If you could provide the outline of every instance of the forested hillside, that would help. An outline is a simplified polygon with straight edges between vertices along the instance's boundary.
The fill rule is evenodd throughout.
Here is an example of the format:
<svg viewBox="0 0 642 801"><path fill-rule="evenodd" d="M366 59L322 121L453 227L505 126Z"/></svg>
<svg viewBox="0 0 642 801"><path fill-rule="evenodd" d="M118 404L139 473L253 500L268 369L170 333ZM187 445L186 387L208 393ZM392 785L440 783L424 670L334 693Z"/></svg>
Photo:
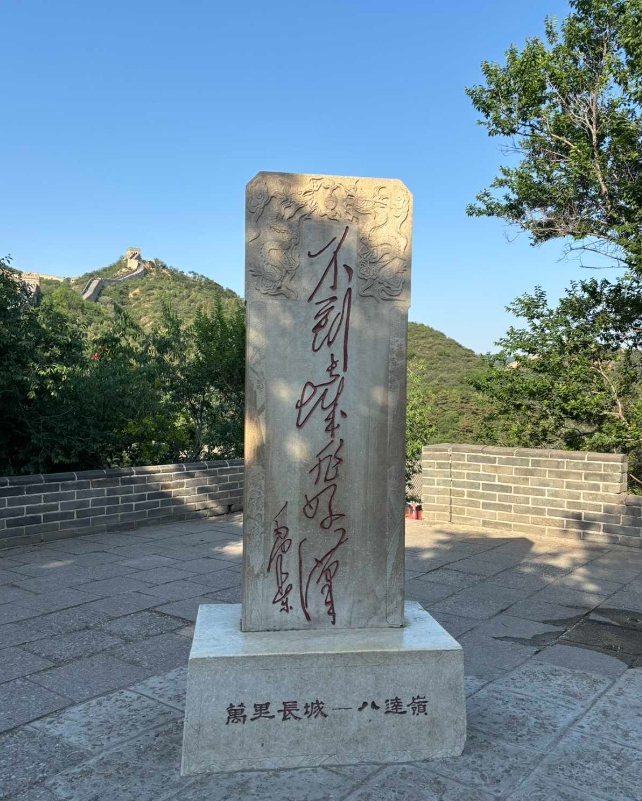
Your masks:
<svg viewBox="0 0 642 801"><path fill-rule="evenodd" d="M186 274L157 260L144 261L145 275L104 286L96 301L84 300L81 293L89 280L132 274L124 258L106 268L61 282L40 278L40 300L5 261L0 260L0 352L4 369L0 371L0 416L9 435L0 444L0 475L197 460L214 456L242 456L243 443L244 353L245 328L243 299L215 281L194 273ZM423 444L436 441L475 441L479 413L478 400L467 380L478 366L479 357L443 334L419 323L409 325L408 459L415 462Z"/></svg>
<svg viewBox="0 0 642 801"><path fill-rule="evenodd" d="M467 381L481 366L481 357L444 334L426 325L410 322L408 328L408 356L409 370L417 372L426 391L426 401L431 408L429 417L433 430L428 442L460 442L473 443L478 440L481 414L481 398Z"/></svg>
<svg viewBox="0 0 642 801"><path fill-rule="evenodd" d="M240 297L211 279L196 273L187 274L156 259L145 262L146 276L125 282L105 285L97 302L83 301L80 294L85 285L93 278L114 278L128 272L126 261L122 258L107 267L86 273L62 284L54 281L41 280L41 289L43 298L49 297L58 310L69 313L98 331L108 324L113 315L115 306L124 310L145 330L149 330L161 320L164 305L170 304L173 312L185 323L191 323L199 312L211 313L215 306L217 297L221 299L224 310L231 311L243 303Z"/></svg>

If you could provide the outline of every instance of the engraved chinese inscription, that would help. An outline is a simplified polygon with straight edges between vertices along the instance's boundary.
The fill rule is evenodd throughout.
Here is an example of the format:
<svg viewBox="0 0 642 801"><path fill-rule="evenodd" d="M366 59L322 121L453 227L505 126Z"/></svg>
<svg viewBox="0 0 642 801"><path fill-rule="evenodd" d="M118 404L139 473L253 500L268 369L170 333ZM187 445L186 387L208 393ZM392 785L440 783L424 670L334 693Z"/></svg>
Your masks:
<svg viewBox="0 0 642 801"><path fill-rule="evenodd" d="M404 437L406 325L409 300L412 196L399 181L261 173L248 185L246 208L246 289L248 332L245 459L246 463L242 628L247 631L395 626L403 625Z"/></svg>

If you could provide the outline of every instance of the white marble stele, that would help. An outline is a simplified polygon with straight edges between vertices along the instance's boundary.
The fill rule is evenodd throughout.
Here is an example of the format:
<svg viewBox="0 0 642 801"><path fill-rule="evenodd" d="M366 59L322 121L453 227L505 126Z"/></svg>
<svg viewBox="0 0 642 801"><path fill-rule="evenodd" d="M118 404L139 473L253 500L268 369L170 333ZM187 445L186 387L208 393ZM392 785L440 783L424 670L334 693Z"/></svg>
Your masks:
<svg viewBox="0 0 642 801"><path fill-rule="evenodd" d="M466 733L463 657L462 647L416 602L405 603L405 627L269 632L245 632L241 630L241 605L200 605L188 668L188 686L182 764L182 775L224 771L367 763L394 763L457 756L463 751Z"/></svg>

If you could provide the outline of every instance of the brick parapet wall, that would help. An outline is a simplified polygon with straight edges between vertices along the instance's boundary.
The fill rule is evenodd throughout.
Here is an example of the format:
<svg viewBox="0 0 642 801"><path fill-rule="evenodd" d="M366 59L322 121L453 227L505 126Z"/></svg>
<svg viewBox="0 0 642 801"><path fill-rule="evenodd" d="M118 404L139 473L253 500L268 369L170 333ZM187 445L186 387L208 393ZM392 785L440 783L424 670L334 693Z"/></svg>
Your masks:
<svg viewBox="0 0 642 801"><path fill-rule="evenodd" d="M538 449L506 448L452 444L425 446L422 458L422 506L424 520L476 526L523 535L534 534L569 537L642 547L642 497L627 495L627 459L625 455Z"/></svg>
<svg viewBox="0 0 642 801"><path fill-rule="evenodd" d="M5 547L91 533L120 530L158 523L239 511L242 507L244 460L220 460L207 462L9 477L0 478L0 547Z"/></svg>

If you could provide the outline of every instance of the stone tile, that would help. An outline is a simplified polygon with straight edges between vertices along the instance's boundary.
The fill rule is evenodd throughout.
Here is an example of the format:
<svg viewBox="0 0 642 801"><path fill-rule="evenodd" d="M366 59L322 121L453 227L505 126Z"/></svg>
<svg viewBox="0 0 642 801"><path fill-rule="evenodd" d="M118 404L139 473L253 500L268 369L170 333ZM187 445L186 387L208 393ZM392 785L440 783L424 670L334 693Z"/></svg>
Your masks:
<svg viewBox="0 0 642 801"><path fill-rule="evenodd" d="M23 728L0 737L0 752L2 756L0 763L0 797L4 798L15 793L26 792L30 785L34 785L48 777L73 766L87 758L87 753L43 732L28 728ZM35 789L31 795L17 796L26 799L47 799L43 788Z"/></svg>
<svg viewBox="0 0 642 801"><path fill-rule="evenodd" d="M605 601L606 596L594 593L582 592L561 585L556 581L538 592L532 596L533 603L541 602L562 605L572 608L589 610L594 608Z"/></svg>
<svg viewBox="0 0 642 801"><path fill-rule="evenodd" d="M425 606L429 606L457 592L457 588L452 585L429 582L423 581L419 579L412 579L405 584L405 596L407 600L414 600L419 602Z"/></svg>
<svg viewBox="0 0 642 801"><path fill-rule="evenodd" d="M526 575L537 576L545 580L549 583L568 574L573 569L568 567L564 568L559 566L546 564L541 562L523 561L513 569Z"/></svg>
<svg viewBox="0 0 642 801"><path fill-rule="evenodd" d="M0 649L0 683L9 681L13 679L27 675L46 668L52 667L52 663L20 648L12 647Z"/></svg>
<svg viewBox="0 0 642 801"><path fill-rule="evenodd" d="M70 801L154 801L171 797L173 791L181 791L193 783L195 779L180 779L180 768L182 733L182 722L177 721L162 729L157 729L107 752L52 779L48 785L58 798ZM185 798L182 791L180 798Z"/></svg>
<svg viewBox="0 0 642 801"><path fill-rule="evenodd" d="M493 796L476 789L472 789L448 778L440 776L418 763L386 766L373 775L363 786L346 796L346 801L485 801ZM432 768L434 763L424 763Z"/></svg>
<svg viewBox="0 0 642 801"><path fill-rule="evenodd" d="M86 538L77 537L58 540L47 543L47 550L50 552L78 555L83 555L91 553L104 551L104 547L99 543L93 542L91 536Z"/></svg>
<svg viewBox="0 0 642 801"><path fill-rule="evenodd" d="M206 574L221 570L228 570L232 567L228 561L205 557L182 562L181 568L194 574Z"/></svg>
<svg viewBox="0 0 642 801"><path fill-rule="evenodd" d="M525 619L566 627L576 622L583 617L586 611L562 605L545 603L529 598L529 599L521 601L509 607L505 611L506 615L514 616Z"/></svg>
<svg viewBox="0 0 642 801"><path fill-rule="evenodd" d="M567 707L528 696L497 689L491 685L484 688L468 699L467 705L469 726L497 739L519 746L541 751L549 747L554 741L574 719L577 713Z"/></svg>
<svg viewBox="0 0 642 801"><path fill-rule="evenodd" d="M128 534L122 533L102 533L104 534L91 535L93 539L105 546L118 548L119 547L125 547L131 544L131 538Z"/></svg>
<svg viewBox="0 0 642 801"><path fill-rule="evenodd" d="M68 566L48 572L46 576L25 580L20 583L20 588L36 593L44 593L50 591L56 591L62 588L93 582L98 582L132 573L133 569L114 563L110 563L91 567L82 567Z"/></svg>
<svg viewBox="0 0 642 801"><path fill-rule="evenodd" d="M8 586L0 586L0 604L23 600L32 597L32 593L26 589L13 586Z"/></svg>
<svg viewBox="0 0 642 801"><path fill-rule="evenodd" d="M90 604L86 604L81 606L70 608L47 614L42 615L34 619L36 624L42 629L46 636L76 631L98 624L106 619L106 615L93 608L89 608Z"/></svg>
<svg viewBox="0 0 642 801"><path fill-rule="evenodd" d="M13 645L20 645L24 643L43 638L49 633L38 621L42 621L42 617L38 617L7 624L0 626L0 642L3 647L9 647Z"/></svg>
<svg viewBox="0 0 642 801"><path fill-rule="evenodd" d="M77 701L85 700L109 691L122 688L148 676L149 670L123 662L109 655L99 654L39 673L32 677L34 682L43 687Z"/></svg>
<svg viewBox="0 0 642 801"><path fill-rule="evenodd" d="M209 597L209 603L226 603L237 604L242 602L241 594L241 586L239 586L218 591L211 593Z"/></svg>
<svg viewBox="0 0 642 801"><path fill-rule="evenodd" d="M578 790L568 785L557 782L548 782L545 777L537 774L520 786L518 790L509 796L510 801L602 801L602 799L588 793L584 790Z"/></svg>
<svg viewBox="0 0 642 801"><path fill-rule="evenodd" d="M96 600L97 596L88 591L69 588L66 588L55 591L47 592L43 594L34 595L21 601L22 605L30 607L42 613L58 611L64 609L81 605L81 604Z"/></svg>
<svg viewBox="0 0 642 801"><path fill-rule="evenodd" d="M158 568L175 566L178 561L167 556L161 555L155 553L151 553L147 555L123 559L119 564L139 570L145 571Z"/></svg>
<svg viewBox="0 0 642 801"><path fill-rule="evenodd" d="M617 626L621 626L626 629L630 629L634 631L642 631L642 614L621 609L612 609L602 606L587 615L584 619L589 620L596 621Z"/></svg>
<svg viewBox="0 0 642 801"><path fill-rule="evenodd" d="M636 579L626 583L626 584L622 589L626 591L636 592L634 593L642 594L642 577L637 577ZM618 570L618 579L622 578L621 577Z"/></svg>
<svg viewBox="0 0 642 801"><path fill-rule="evenodd" d="M0 625L30 618L38 614L38 612L24 605L20 605L15 603L0 604Z"/></svg>
<svg viewBox="0 0 642 801"><path fill-rule="evenodd" d="M577 591L601 595L608 597L616 592L621 588L628 583L615 570L599 571L593 572L589 567L576 570L556 580L555 584L559 586L564 586Z"/></svg>
<svg viewBox="0 0 642 801"><path fill-rule="evenodd" d="M100 626L102 630L123 638L134 640L142 639L175 630L184 624L180 621L173 617L157 613L153 611L142 611L136 613L108 621Z"/></svg>
<svg viewBox="0 0 642 801"><path fill-rule="evenodd" d="M625 588L612 595L600 605L601 607L623 609L638 613L642 616L642 594L628 590L625 586Z"/></svg>
<svg viewBox="0 0 642 801"><path fill-rule="evenodd" d="M598 736L624 745L642 749L642 669L638 668L626 672L600 699L575 727L577 731L592 737Z"/></svg>
<svg viewBox="0 0 642 801"><path fill-rule="evenodd" d="M473 556L458 561L452 564L453 569L462 572L480 576L489 577L504 570L506 565L499 563L490 560L490 556L487 560L482 559L481 556Z"/></svg>
<svg viewBox="0 0 642 801"><path fill-rule="evenodd" d="M486 684L495 680L504 675L506 671L494 666L489 665L487 662L476 662L469 658L465 662L464 670L466 678L473 678Z"/></svg>
<svg viewBox="0 0 642 801"><path fill-rule="evenodd" d="M204 596L199 596L197 597L162 605L155 607L155 611L178 618L195 622L197 617L199 605L213 603L212 597Z"/></svg>
<svg viewBox="0 0 642 801"><path fill-rule="evenodd" d="M466 697L468 697L479 691L481 688L489 683L489 679L485 679L474 675L466 675L464 680Z"/></svg>
<svg viewBox="0 0 642 801"><path fill-rule="evenodd" d="M183 580L155 586L150 586L145 589L145 594L152 596L156 599L153 605L157 605L163 602L168 602L182 600L204 594L205 590L203 586L192 582Z"/></svg>
<svg viewBox="0 0 642 801"><path fill-rule="evenodd" d="M48 560L43 559L25 564L14 569L21 574L17 580L23 582L31 578L44 578L48 579L54 575L67 575L67 568L73 565L73 556L66 559L57 556Z"/></svg>
<svg viewBox="0 0 642 801"><path fill-rule="evenodd" d="M472 730L468 735L464 752L460 757L435 760L425 764L434 772L461 782L466 785L477 787L494 796L504 795L531 773L541 758L539 754L527 749L520 748L483 735Z"/></svg>
<svg viewBox="0 0 642 801"><path fill-rule="evenodd" d="M608 656L599 652L569 645L556 644L536 655L533 660L544 662L573 670L577 670L615 678L627 670L627 664L613 656Z"/></svg>
<svg viewBox="0 0 642 801"><path fill-rule="evenodd" d="M444 566L456 561L456 557L452 554L448 555L444 554L440 555L424 556L416 556L409 555L406 551L405 562L405 569L420 573L425 573Z"/></svg>
<svg viewBox="0 0 642 801"><path fill-rule="evenodd" d="M10 558L5 554L12 553L12 554L18 549L11 549L11 551L7 550L3 550L0 554L0 565L3 569L12 570L17 567L18 567L24 563L17 558Z"/></svg>
<svg viewBox="0 0 642 801"><path fill-rule="evenodd" d="M575 643L596 648L600 650L618 654L630 654L636 656L642 656L642 632L607 623L591 620L583 619L565 633L559 642L564 644Z"/></svg>
<svg viewBox="0 0 642 801"><path fill-rule="evenodd" d="M553 783L566 782L589 794L596 793L611 799L620 799L628 801L640 801L642 797L642 762L639 751L592 736L588 737L575 731L565 736L556 748L543 762L538 773L545 777Z"/></svg>
<svg viewBox="0 0 642 801"><path fill-rule="evenodd" d="M601 551L593 549L576 549L557 550L553 552L536 556L532 559L526 560L533 564L537 564L560 567L564 569L572 570L582 566L596 559L601 555Z"/></svg>
<svg viewBox="0 0 642 801"><path fill-rule="evenodd" d="M140 574L136 572L136 577L127 576L97 581L93 581L87 584L77 584L78 588L82 589L84 587L95 595L101 597L120 595L127 593L143 591L147 590L150 586L147 582L143 581L138 578Z"/></svg>
<svg viewBox="0 0 642 801"><path fill-rule="evenodd" d="M361 763L356 765L336 765L328 766L327 770L342 776L357 783L361 783L382 769L382 765L372 764L365 764Z"/></svg>
<svg viewBox="0 0 642 801"><path fill-rule="evenodd" d="M114 649L112 653L118 659L147 669L148 675L150 670L157 673L165 672L180 666L187 665L191 645L191 641L186 638L171 634L162 634L151 638L134 642Z"/></svg>
<svg viewBox="0 0 642 801"><path fill-rule="evenodd" d="M122 742L140 735L153 728L170 723L174 719L181 718L180 712L145 696L129 691L119 691L78 705L54 716L42 719L32 724L32 727L53 736L71 745L95 753L110 749Z"/></svg>
<svg viewBox="0 0 642 801"><path fill-rule="evenodd" d="M69 662L84 657L88 657L105 650L123 644L123 640L101 631L87 629L65 634L61 634L23 645L26 650L59 664Z"/></svg>
<svg viewBox="0 0 642 801"><path fill-rule="evenodd" d="M537 648L529 647L511 642L500 641L480 634L475 629L462 635L458 640L463 647L465 660L469 660L475 664L484 663L490 666L495 667L503 671L509 670L526 661L537 652Z"/></svg>
<svg viewBox="0 0 642 801"><path fill-rule="evenodd" d="M185 706L187 675L187 667L180 667L164 674L152 677L130 687L130 691L139 693L162 702L183 711Z"/></svg>
<svg viewBox="0 0 642 801"><path fill-rule="evenodd" d="M34 785L23 792L16 795L11 796L10 801L58 801L51 791L45 786L40 784L38 785Z"/></svg>
<svg viewBox="0 0 642 801"><path fill-rule="evenodd" d="M48 690L23 678L19 678L0 685L0 731L5 731L29 722L71 704L70 699L59 694Z"/></svg>
<svg viewBox="0 0 642 801"><path fill-rule="evenodd" d="M448 632L452 636L456 638L473 628L479 624L479 620L472 618L466 618L439 612L431 613L431 616L439 622Z"/></svg>
<svg viewBox="0 0 642 801"><path fill-rule="evenodd" d="M134 559L157 555L165 556L172 558L171 553L166 553L163 549L163 543L158 542L142 541L137 539L134 543L123 547L108 547L108 552L116 556L119 564L126 566L124 562ZM171 560L176 562L177 557Z"/></svg>
<svg viewBox="0 0 642 801"><path fill-rule="evenodd" d="M128 532L131 539L134 541L139 539L143 541L154 542L173 538L177 536L177 532L174 526L170 523L157 526L149 526Z"/></svg>
<svg viewBox="0 0 642 801"><path fill-rule="evenodd" d="M88 552L76 554L73 557L73 564L78 566L91 567L98 565L106 564L118 561L118 557L105 551L91 551L93 552Z"/></svg>
<svg viewBox="0 0 642 801"><path fill-rule="evenodd" d="M10 571L2 568L1 563L0 564L0 585L10 584L16 581L20 581L23 577L20 573Z"/></svg>
<svg viewBox="0 0 642 801"><path fill-rule="evenodd" d="M528 594L523 591L501 587L485 582L459 592L434 605L435 611L467 617L482 619L486 619L494 616L508 607L523 599Z"/></svg>
<svg viewBox="0 0 642 801"><path fill-rule="evenodd" d="M488 579L489 581L500 586L517 589L529 590L535 592L547 586L554 578L530 573L517 569L508 569L496 574Z"/></svg>
<svg viewBox="0 0 642 801"><path fill-rule="evenodd" d="M205 555L227 561L240 561L242 557L242 541L232 540L218 544L213 544L207 548L206 553L200 555Z"/></svg>
<svg viewBox="0 0 642 801"><path fill-rule="evenodd" d="M518 642L523 645L538 646L547 645L564 633L564 628L538 622L503 613L479 624L475 629L475 635L479 637L491 637L499 639L505 639Z"/></svg>
<svg viewBox="0 0 642 801"><path fill-rule="evenodd" d="M150 585L157 585L164 584L184 579L191 579L196 574L184 569L184 562L180 562L181 568L164 566L142 571L135 574L135 578Z"/></svg>
<svg viewBox="0 0 642 801"><path fill-rule="evenodd" d="M201 590L201 592L207 592L228 589L240 585L241 578L239 573L236 571L225 569L203 574L198 574L193 576L190 581L200 586L207 587L207 590Z"/></svg>
<svg viewBox="0 0 642 801"><path fill-rule="evenodd" d="M136 612L148 609L158 604L158 600L152 596L136 592L132 592L100 599L84 606L83 609L89 613L93 613L98 618L96 622L103 622L106 620L119 617Z"/></svg>
<svg viewBox="0 0 642 801"><path fill-rule="evenodd" d="M245 801L250 798L254 801L272 801L276 798L283 799L295 799L299 801L323 801L343 798L351 783L345 777L323 767L273 771L259 771L230 773L204 777L200 777L194 785L188 789L181 791L172 798L182 801Z"/></svg>
<svg viewBox="0 0 642 801"><path fill-rule="evenodd" d="M210 546L207 545L199 547L183 547L179 539L176 540L166 541L156 544L154 548L155 553L167 556L178 562L190 562L200 558L206 558L211 556L209 552ZM228 561L228 565L233 564ZM216 561L225 561L220 559Z"/></svg>
<svg viewBox="0 0 642 801"><path fill-rule="evenodd" d="M4 552L13 557L22 564L34 563L44 561L50 561L53 557L52 551L47 547L39 546L34 546L16 547Z"/></svg>
<svg viewBox="0 0 642 801"><path fill-rule="evenodd" d="M470 573L460 572L455 568L450 567L441 567L427 573L419 574L422 580L432 583L434 582L453 586L462 589L472 586L480 581L484 580L485 576Z"/></svg>
<svg viewBox="0 0 642 801"><path fill-rule="evenodd" d="M19 572L23 574L23 580L28 576L35 578L51 575L72 575L69 568L87 568L105 564L118 560L114 555L101 552L94 552L79 554L65 554L58 551L51 553L50 558L31 563L21 566Z"/></svg>
<svg viewBox="0 0 642 801"><path fill-rule="evenodd" d="M537 699L566 706L579 712L590 707L597 697L612 684L611 678L577 670L568 669L533 659L494 681L493 687L498 690L505 690L531 696Z"/></svg>

